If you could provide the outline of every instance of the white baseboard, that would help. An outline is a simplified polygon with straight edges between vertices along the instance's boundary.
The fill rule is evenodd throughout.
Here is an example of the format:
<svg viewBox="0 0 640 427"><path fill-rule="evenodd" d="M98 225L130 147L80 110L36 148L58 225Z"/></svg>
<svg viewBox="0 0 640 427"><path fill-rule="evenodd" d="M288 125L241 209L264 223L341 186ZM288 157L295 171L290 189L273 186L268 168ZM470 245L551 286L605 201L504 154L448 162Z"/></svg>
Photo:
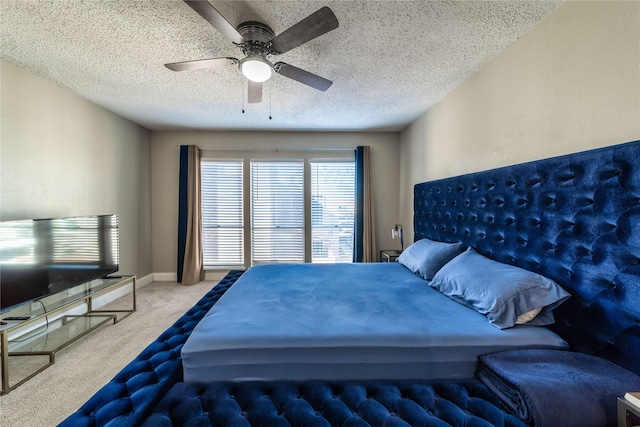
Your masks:
<svg viewBox="0 0 640 427"><path fill-rule="evenodd" d="M153 282L154 281L154 277L153 273L151 273L144 276L136 278L136 288L140 288L149 284Z"/></svg>
<svg viewBox="0 0 640 427"><path fill-rule="evenodd" d="M211 271L205 271L205 280L212 281L218 281L225 277L229 270L215 270ZM177 281L177 273L165 272L167 273L152 273L153 281Z"/></svg>
<svg viewBox="0 0 640 427"><path fill-rule="evenodd" d="M169 273L152 273L153 277L153 281L177 281L177 273L173 273L167 272Z"/></svg>

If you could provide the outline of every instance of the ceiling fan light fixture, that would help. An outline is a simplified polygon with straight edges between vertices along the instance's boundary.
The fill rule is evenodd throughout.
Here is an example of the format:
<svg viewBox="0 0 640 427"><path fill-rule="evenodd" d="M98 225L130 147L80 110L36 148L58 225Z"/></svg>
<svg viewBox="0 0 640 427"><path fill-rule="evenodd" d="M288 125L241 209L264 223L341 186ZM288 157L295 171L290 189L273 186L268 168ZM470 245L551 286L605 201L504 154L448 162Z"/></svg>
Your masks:
<svg viewBox="0 0 640 427"><path fill-rule="evenodd" d="M268 80L273 75L274 71L273 65L268 61L262 57L258 56L253 56L242 59L239 63L239 67L243 75L250 80L257 83L261 83Z"/></svg>

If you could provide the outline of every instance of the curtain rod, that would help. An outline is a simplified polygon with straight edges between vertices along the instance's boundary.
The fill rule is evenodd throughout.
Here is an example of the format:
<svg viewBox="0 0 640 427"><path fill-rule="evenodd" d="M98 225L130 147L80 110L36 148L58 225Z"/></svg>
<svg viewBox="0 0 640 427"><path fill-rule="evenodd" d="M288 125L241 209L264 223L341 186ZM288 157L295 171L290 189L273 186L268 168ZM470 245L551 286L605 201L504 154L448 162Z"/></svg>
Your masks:
<svg viewBox="0 0 640 427"><path fill-rule="evenodd" d="M355 151L355 148L325 148L327 147L319 148L273 148L269 149L265 148L237 148L215 147L199 147L200 150L205 151L248 151L271 152L288 152L311 151ZM178 148L182 147L179 145L175 147Z"/></svg>

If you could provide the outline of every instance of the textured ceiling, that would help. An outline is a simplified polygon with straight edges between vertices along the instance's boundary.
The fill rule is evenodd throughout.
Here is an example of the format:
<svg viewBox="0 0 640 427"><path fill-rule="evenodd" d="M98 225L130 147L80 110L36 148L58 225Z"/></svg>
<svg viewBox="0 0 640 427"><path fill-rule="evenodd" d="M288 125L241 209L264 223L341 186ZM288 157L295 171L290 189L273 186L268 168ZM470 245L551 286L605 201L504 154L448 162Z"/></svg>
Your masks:
<svg viewBox="0 0 640 427"><path fill-rule="evenodd" d="M134 122L151 129L389 130L396 131L403 128L481 68L554 9L561 1L304 1L290 0L240 1L210 1L233 26L250 19L268 24L278 34L323 6L329 6L338 18L339 28L282 55L270 57L273 62L283 61L324 77L335 82L326 92L321 92L277 74L265 84L264 101L259 104L246 104L246 86L236 66L175 72L163 67L164 63L228 56L242 58L241 51L181 0L0 0L1 43L0 52L3 59L70 90L82 97Z"/></svg>

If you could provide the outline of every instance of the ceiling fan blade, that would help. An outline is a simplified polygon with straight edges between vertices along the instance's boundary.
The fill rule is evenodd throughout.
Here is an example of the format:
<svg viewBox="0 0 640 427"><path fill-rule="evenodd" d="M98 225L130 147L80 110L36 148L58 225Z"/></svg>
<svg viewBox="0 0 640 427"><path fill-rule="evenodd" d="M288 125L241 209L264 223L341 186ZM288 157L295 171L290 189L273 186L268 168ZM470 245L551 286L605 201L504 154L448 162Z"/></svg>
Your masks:
<svg viewBox="0 0 640 427"><path fill-rule="evenodd" d="M248 80L248 103L260 103L262 100L263 84L255 82Z"/></svg>
<svg viewBox="0 0 640 427"><path fill-rule="evenodd" d="M221 33L235 43L239 44L245 42L244 37L237 31L235 27L228 22L220 13L217 9L215 9L207 0L183 0L187 4L208 22Z"/></svg>
<svg viewBox="0 0 640 427"><path fill-rule="evenodd" d="M236 58L226 57L222 57L218 58L213 58L209 59L188 61L172 63L164 64L169 69L175 71L184 71L221 66L226 65L233 65L238 63L238 60Z"/></svg>
<svg viewBox="0 0 640 427"><path fill-rule="evenodd" d="M330 8L325 6L309 16L278 35L271 40L271 51L275 54L281 54L286 52L326 33L334 29L338 28L339 24L335 15Z"/></svg>
<svg viewBox="0 0 640 427"><path fill-rule="evenodd" d="M319 76L299 68L282 62L277 62L274 66L275 71L280 74L321 91L325 91L332 85L332 81L331 81Z"/></svg>

